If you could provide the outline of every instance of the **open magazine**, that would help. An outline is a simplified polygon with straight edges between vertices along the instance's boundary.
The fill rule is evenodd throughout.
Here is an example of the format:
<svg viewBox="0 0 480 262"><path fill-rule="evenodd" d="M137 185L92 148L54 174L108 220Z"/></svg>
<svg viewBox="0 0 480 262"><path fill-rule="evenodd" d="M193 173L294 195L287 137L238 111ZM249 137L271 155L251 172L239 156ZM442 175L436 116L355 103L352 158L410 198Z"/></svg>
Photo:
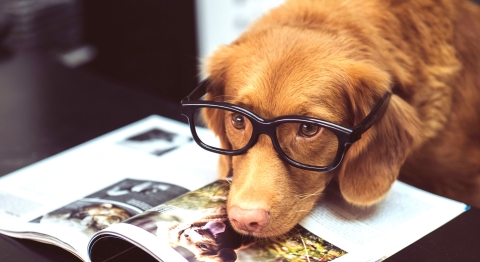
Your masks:
<svg viewBox="0 0 480 262"><path fill-rule="evenodd" d="M168 261L379 261L398 251L437 228L469 208L464 204L431 194L399 182L394 183L391 191L383 201L371 208L356 208L344 202L335 183L331 184L313 211L286 235L271 239L256 239L236 233L228 222L225 206L229 187L229 180L216 181L217 155L200 149L192 140L188 125L158 116L152 116L0 178L0 233L14 237L30 239L56 245L71 252L84 261L114 261L135 249L153 260ZM204 135L215 141L214 135L205 129Z"/></svg>

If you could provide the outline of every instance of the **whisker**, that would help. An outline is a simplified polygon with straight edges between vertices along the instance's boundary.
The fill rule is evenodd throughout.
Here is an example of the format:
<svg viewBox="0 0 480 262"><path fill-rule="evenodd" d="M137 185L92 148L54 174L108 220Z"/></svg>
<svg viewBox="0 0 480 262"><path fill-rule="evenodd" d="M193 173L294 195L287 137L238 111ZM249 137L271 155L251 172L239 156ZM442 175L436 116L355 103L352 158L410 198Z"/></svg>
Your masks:
<svg viewBox="0 0 480 262"><path fill-rule="evenodd" d="M300 194L296 196L301 200L304 200L313 196L315 196L319 195L323 192L324 188L322 188L315 192L310 194Z"/></svg>
<svg viewBox="0 0 480 262"><path fill-rule="evenodd" d="M302 212L310 212L310 210L296 210L295 212L297 213Z"/></svg>
<svg viewBox="0 0 480 262"><path fill-rule="evenodd" d="M301 199L299 200L304 200L310 197L315 196L320 194L318 193L313 193L311 194L304 194L296 196Z"/></svg>
<svg viewBox="0 0 480 262"><path fill-rule="evenodd" d="M216 96L211 98L213 101L218 100L226 102L233 102L231 101L236 100L240 97L238 96L228 95L222 94L220 94ZM211 74L210 77L215 77L222 80L226 83L231 84L229 81L224 78L220 76L215 74ZM230 99L225 99L228 98ZM222 100L223 99L225 100Z"/></svg>
<svg viewBox="0 0 480 262"><path fill-rule="evenodd" d="M222 80L227 83L229 83L229 81L228 81L224 78L219 75L215 74L210 74L211 77L215 77Z"/></svg>

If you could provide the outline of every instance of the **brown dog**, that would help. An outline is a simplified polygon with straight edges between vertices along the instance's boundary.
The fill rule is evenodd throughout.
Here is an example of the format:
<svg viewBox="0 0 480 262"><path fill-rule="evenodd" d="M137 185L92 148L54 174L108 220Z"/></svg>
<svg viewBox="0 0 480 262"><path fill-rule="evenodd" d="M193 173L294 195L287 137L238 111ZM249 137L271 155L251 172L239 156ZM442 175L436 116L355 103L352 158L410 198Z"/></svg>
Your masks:
<svg viewBox="0 0 480 262"><path fill-rule="evenodd" d="M268 136L260 135L255 145L245 154L234 156L221 155L219 167L220 176L225 178L232 169L233 179L228 200L229 219L238 232L259 237L267 237L285 233L309 212L331 178L338 179L342 195L349 202L356 205L371 205L382 199L398 176L411 184L472 205L480 206L480 8L473 3L457 0L291 0L268 13L230 45L221 47L207 62L205 70L209 77L206 100L222 101L240 106L265 119L288 115L300 115L318 118L346 127L356 126L367 116L386 93L393 92L384 116L362 135L361 139L352 145L339 167L330 172L315 172L294 167L281 159ZM206 123L219 137L223 147L234 149L239 142L232 128L232 119L207 108L205 115ZM307 146L294 154L302 161L312 156ZM324 160L321 154L315 157L320 164Z"/></svg>

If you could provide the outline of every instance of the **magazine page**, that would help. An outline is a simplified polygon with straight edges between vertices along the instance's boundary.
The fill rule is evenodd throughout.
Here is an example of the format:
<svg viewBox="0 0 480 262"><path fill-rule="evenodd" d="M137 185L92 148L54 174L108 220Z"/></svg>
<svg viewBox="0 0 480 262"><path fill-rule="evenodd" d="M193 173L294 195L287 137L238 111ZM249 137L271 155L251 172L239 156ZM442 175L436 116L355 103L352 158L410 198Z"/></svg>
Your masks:
<svg viewBox="0 0 480 262"><path fill-rule="evenodd" d="M332 183L327 189L323 197L311 213L286 235L271 239L255 239L240 235L234 231L228 221L225 206L229 185L228 181L217 181L209 185L167 202L144 213L124 221L101 232L93 238L89 245L89 254L93 261L101 261L116 254L105 251L104 246L114 237L119 237L139 247L161 261L179 261L178 253L187 261L346 261L381 261L432 231L468 209L465 204L440 197L412 187L397 181L385 199L376 205L368 208L361 208L350 205L343 200L336 184ZM98 245L100 239L105 242Z"/></svg>
<svg viewBox="0 0 480 262"><path fill-rule="evenodd" d="M54 243L65 248L85 260L88 241L93 234L109 225L117 223L180 195L210 183L216 179L217 155L200 149L192 139L188 125L158 116L152 116L83 144L0 178L0 233L16 237L28 238L48 243ZM205 129L205 134L215 140L214 135Z"/></svg>
<svg viewBox="0 0 480 262"><path fill-rule="evenodd" d="M323 200L318 203L316 207L300 224L313 233L321 236L349 252L337 261L380 261L390 256L441 226L469 208L465 204L438 196L413 187L399 181L396 181L388 194L382 201L375 205L367 208L357 207L348 204L343 199L335 183L326 190Z"/></svg>
<svg viewBox="0 0 480 262"><path fill-rule="evenodd" d="M116 254L107 252L102 246L108 246L107 242L99 245L99 241L107 241L108 235L112 241L116 237L120 237L140 247L157 259L163 261L179 261L178 254L182 256L184 261L304 261L308 259L315 261L331 261L346 254L346 251L307 230L299 225L285 235L274 239L255 239L251 237L241 235L234 231L227 218L226 207L226 202L229 186L229 181L217 181L200 189L188 193L148 211L98 233L89 244L89 254L92 261L101 261Z"/></svg>

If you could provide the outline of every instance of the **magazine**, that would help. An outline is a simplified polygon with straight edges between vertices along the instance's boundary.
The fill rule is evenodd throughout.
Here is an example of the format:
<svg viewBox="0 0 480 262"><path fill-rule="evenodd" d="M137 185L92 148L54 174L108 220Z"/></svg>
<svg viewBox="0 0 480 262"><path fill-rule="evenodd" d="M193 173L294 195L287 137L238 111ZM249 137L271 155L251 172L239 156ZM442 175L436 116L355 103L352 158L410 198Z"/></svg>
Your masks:
<svg viewBox="0 0 480 262"><path fill-rule="evenodd" d="M324 195L312 212L287 234L271 239L256 239L236 233L227 220L226 203L229 186L229 180L216 180L217 155L203 150L192 140L188 125L158 116L152 116L0 178L0 233L13 237L30 239L59 246L71 252L84 261L112 261L135 248L153 259L161 261L379 261L386 258L434 230L469 208L464 204L431 194L397 181L385 199L378 204L369 208L359 208L350 205L343 200L334 181L327 188ZM203 136L216 141L214 134L204 128Z"/></svg>

